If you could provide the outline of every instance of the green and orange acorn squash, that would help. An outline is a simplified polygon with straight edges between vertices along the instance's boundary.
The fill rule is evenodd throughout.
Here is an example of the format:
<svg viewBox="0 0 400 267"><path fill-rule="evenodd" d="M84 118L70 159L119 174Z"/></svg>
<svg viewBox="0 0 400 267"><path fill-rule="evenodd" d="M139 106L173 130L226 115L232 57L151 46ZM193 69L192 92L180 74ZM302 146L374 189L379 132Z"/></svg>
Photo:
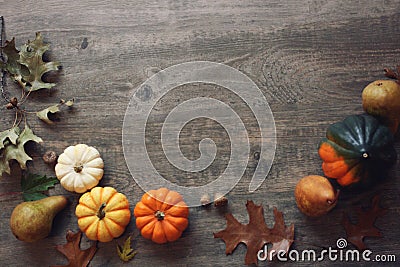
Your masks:
<svg viewBox="0 0 400 267"><path fill-rule="evenodd" d="M323 162L322 167L324 174L328 177L337 179L337 181L341 186L366 187L378 182L385 178L390 167L396 162L397 156L393 144L394 140L393 136L388 127L381 125L377 119L372 116L366 114L349 116L344 121L332 124L327 130L326 137L320 144L319 149L319 154Z"/></svg>

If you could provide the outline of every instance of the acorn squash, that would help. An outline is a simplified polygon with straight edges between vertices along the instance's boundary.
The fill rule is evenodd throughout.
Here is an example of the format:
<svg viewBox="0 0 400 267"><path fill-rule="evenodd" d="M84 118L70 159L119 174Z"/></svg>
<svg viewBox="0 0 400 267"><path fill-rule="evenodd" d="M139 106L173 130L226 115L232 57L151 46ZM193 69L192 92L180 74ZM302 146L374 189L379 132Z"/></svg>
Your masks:
<svg viewBox="0 0 400 267"><path fill-rule="evenodd" d="M319 154L323 162L322 167L324 174L328 177L337 179L338 183L343 186L358 186L367 187L382 180L386 176L389 169L396 161L397 157L393 144L394 140L393 136L388 127L381 125L377 119L372 116L366 114L349 116L344 121L332 124L327 130L325 139L320 143L319 150Z"/></svg>

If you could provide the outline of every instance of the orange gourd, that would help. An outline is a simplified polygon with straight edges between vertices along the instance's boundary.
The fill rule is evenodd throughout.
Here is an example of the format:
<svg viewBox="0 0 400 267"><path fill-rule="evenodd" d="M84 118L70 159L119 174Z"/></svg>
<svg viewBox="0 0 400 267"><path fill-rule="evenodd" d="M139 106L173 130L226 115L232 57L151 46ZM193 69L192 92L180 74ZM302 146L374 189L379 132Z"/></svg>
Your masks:
<svg viewBox="0 0 400 267"><path fill-rule="evenodd" d="M154 242L160 244L177 240L188 225L188 220L189 210L181 195L175 191L171 191L166 188L161 188L157 190L151 190L145 193L134 209L134 215L136 218L136 227L140 230L143 237L147 239L151 239Z"/></svg>
<svg viewBox="0 0 400 267"><path fill-rule="evenodd" d="M101 242L108 242L115 238L120 236L125 230L130 221L131 213L129 207L129 203L125 195L118 193L113 187L94 187L91 191L84 194L80 197L79 202L76 208L75 213L78 219L78 225L81 231L85 233L88 238L92 240L97 240Z"/></svg>

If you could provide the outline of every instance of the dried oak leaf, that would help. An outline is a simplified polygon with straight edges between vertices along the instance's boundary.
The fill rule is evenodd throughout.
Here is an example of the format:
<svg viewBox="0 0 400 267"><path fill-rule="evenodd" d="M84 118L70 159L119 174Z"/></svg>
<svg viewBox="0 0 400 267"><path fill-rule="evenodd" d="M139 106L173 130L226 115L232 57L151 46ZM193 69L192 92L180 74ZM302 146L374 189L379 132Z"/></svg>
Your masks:
<svg viewBox="0 0 400 267"><path fill-rule="evenodd" d="M125 244L121 247L120 245L117 245L117 252L119 257L122 261L127 262L134 258L134 257L137 253L131 246L131 236L129 236L124 243Z"/></svg>
<svg viewBox="0 0 400 267"><path fill-rule="evenodd" d="M72 99L66 101L66 100L62 99L61 98L60 103L63 104L68 107L72 107L74 104L75 100L73 97Z"/></svg>
<svg viewBox="0 0 400 267"><path fill-rule="evenodd" d="M67 231L66 240L67 238L67 243L63 245L59 245L55 248L62 253L67 257L69 261L69 265L55 265L51 267L86 267L89 263L93 257L97 249L94 242L92 246L85 250L80 250L80 243L82 232L73 233L72 231Z"/></svg>
<svg viewBox="0 0 400 267"><path fill-rule="evenodd" d="M53 71L58 71L60 64L57 62L44 62L42 57L45 52L50 48L49 44L44 44L40 32L36 32L36 37L34 41L30 41L26 44L21 47L19 63L27 67L29 71L29 75L23 75L23 79L29 86L24 87L30 91L35 91L44 88L48 89L53 87L57 84L53 83L43 82L42 77L46 72Z"/></svg>
<svg viewBox="0 0 400 267"><path fill-rule="evenodd" d="M19 135L19 129L18 127L14 127L10 129L2 132L0 132L0 150L4 148L11 142L11 143L15 145Z"/></svg>
<svg viewBox="0 0 400 267"><path fill-rule="evenodd" d="M7 71L16 78L17 76L21 77L22 73L21 64L18 62L20 58L19 51L16 49L15 44L15 38L14 38L10 41L6 41L4 47L0 47L2 51L6 57L6 62L1 64L1 68L2 68Z"/></svg>
<svg viewBox="0 0 400 267"><path fill-rule="evenodd" d="M247 250L245 258L245 265L258 264L257 253L265 244L272 243L273 247L276 251L283 250L287 252L294 240L294 226L292 223L289 227L285 226L282 212L281 212L274 208L275 223L273 229L269 228L265 223L263 207L260 205L255 205L253 201L247 201L246 208L249 215L249 223L244 225L237 221L232 214L226 214L227 226L224 230L214 234L214 238L222 238L226 245L226 253L227 255L232 253L239 243L243 243L247 245Z"/></svg>
<svg viewBox="0 0 400 267"><path fill-rule="evenodd" d="M55 122L48 118L49 113L54 114L60 111L59 104L55 104L57 105L53 105L40 111L36 112L37 117L43 121L48 124L55 124L53 123Z"/></svg>
<svg viewBox="0 0 400 267"><path fill-rule="evenodd" d="M71 99L67 101L61 99L60 103L58 104L53 105L44 109L40 111L36 112L37 117L49 125L54 124L54 121L49 118L48 115L51 114L55 114L61 111L60 106L64 105L70 108L74 105L74 99Z"/></svg>
<svg viewBox="0 0 400 267"><path fill-rule="evenodd" d="M0 177L5 173L10 174L10 170L9 161L15 159L19 164L21 169L26 169L26 162L33 159L25 152L24 146L27 142L32 141L38 143L43 142L41 138L35 135L27 124L24 129L19 135L19 127L15 127L10 130L14 129L14 133L8 133L2 132L0 135L6 134L6 136L3 140L2 144L3 148L0 151ZM19 136L15 140L15 134Z"/></svg>
<svg viewBox="0 0 400 267"><path fill-rule="evenodd" d="M348 215L344 213L342 224L346 230L347 240L357 247L359 250L363 250L367 248L363 241L364 237L381 237L382 235L378 228L374 226L376 219L386 214L387 210L380 207L379 202L380 198L379 194L372 199L372 206L369 210L365 210L360 207L356 210L357 216L357 224L353 224L350 220Z"/></svg>

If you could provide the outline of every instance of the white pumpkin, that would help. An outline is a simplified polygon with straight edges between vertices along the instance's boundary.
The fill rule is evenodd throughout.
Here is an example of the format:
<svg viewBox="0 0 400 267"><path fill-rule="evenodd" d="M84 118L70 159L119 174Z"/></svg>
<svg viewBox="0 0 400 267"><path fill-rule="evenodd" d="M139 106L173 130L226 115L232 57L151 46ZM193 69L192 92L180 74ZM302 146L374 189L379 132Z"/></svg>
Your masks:
<svg viewBox="0 0 400 267"><path fill-rule="evenodd" d="M61 184L65 189L72 192L83 193L96 186L102 178L104 171L104 163L97 149L84 144L80 144L67 147L64 152L59 157L55 169L55 173Z"/></svg>

